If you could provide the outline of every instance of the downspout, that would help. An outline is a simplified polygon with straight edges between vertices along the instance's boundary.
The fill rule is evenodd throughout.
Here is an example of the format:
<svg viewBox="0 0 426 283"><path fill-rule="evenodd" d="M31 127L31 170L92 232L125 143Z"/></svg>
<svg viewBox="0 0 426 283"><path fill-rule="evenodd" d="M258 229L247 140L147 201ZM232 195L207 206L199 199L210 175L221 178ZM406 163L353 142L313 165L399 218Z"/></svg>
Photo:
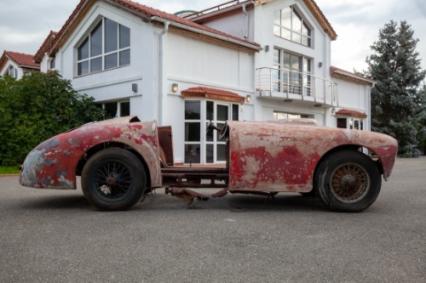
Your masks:
<svg viewBox="0 0 426 283"><path fill-rule="evenodd" d="M249 15L247 9L247 3L245 3L242 7L243 14L246 16L246 34L245 38L248 39L249 39L250 25L249 19Z"/></svg>
<svg viewBox="0 0 426 283"><path fill-rule="evenodd" d="M170 25L169 21L165 21L163 30L160 34L160 38L159 43L160 43L159 58L159 77L158 84L159 94L158 113L159 125L162 125L164 121L163 115L164 104L163 106L165 100L164 96L166 95L165 86L164 87L165 81L165 69L166 71L165 64L165 43L167 34L169 30L169 25Z"/></svg>

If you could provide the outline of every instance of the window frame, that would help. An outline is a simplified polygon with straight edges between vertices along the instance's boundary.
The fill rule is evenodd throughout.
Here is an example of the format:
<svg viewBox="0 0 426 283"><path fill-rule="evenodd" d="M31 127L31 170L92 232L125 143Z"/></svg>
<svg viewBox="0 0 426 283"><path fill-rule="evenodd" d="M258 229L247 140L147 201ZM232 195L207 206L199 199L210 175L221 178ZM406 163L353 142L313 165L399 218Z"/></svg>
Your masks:
<svg viewBox="0 0 426 283"><path fill-rule="evenodd" d="M185 149L186 145L200 145L200 164L222 164L226 162L226 160L221 161L217 159L217 145L226 145L226 141L218 141L217 131L213 131L213 140L209 141L207 139L207 128L210 121L215 125L223 123L227 121L218 120L217 113L217 106L220 105L227 106L228 110L228 121L234 120L233 111L234 105L238 106L238 122L241 118L240 109L241 111L241 105L234 103L222 101L207 99L199 99L196 98L192 99L186 99L184 105L184 131L186 127L186 123L196 122L200 122L200 141L186 141L186 133L184 133L183 147L184 159L184 163L188 163L186 159L185 160L186 153ZM186 119L185 114L185 106L186 102L190 102L195 101L200 102L200 119ZM207 103L212 101L213 105L213 120L207 119ZM213 148L213 162L207 162L207 146L212 144ZM197 164L199 163L191 162Z"/></svg>
<svg viewBox="0 0 426 283"><path fill-rule="evenodd" d="M315 119L315 114L297 113L282 111L278 110L274 110L273 113L273 119L276 120L286 120L288 121L294 119L303 119L301 118L308 119ZM279 119L280 114L281 115L286 116L285 118ZM295 117L298 116L300 117Z"/></svg>
<svg viewBox="0 0 426 283"><path fill-rule="evenodd" d="M313 27L306 19L303 15L301 11L294 5L293 5L274 11L273 20L273 34L278 37L309 48L313 48L314 42L314 36L313 38L314 31ZM290 29L285 25L285 21L282 17L283 13L286 9L290 9L290 20L289 18L290 25ZM293 18L295 16L300 20L301 24L300 31L295 30L293 26ZM293 39L293 34L297 34L300 38L299 42ZM289 38L285 37L283 34L283 30L289 33ZM302 31L305 27L308 32L306 36ZM308 43L304 45L303 40L305 37ZM279 24L276 23L277 15L279 18ZM276 29L280 30L277 34Z"/></svg>
<svg viewBox="0 0 426 283"><path fill-rule="evenodd" d="M295 53L279 47L273 47L273 62L272 64L276 70L274 77L277 81L273 83L274 92L275 91L279 92L297 94L305 96L314 96L315 78L313 70L314 63L314 59L306 56L302 54ZM297 92L290 92L290 86L295 86L292 82L291 74L296 74L299 79L300 84L296 85L301 89ZM298 57L298 62L299 70L292 68L291 59L293 57ZM286 67L285 60L287 54L290 60L288 67ZM308 63L306 66L308 66L307 70L305 70L305 59ZM278 51L278 57L276 55ZM275 60L278 59L278 62Z"/></svg>
<svg viewBox="0 0 426 283"><path fill-rule="evenodd" d="M127 26L103 16L100 16L94 21L88 30L77 43L74 48L75 52L74 51L75 56L74 63L75 66L74 77L77 78L108 71L129 66L131 65L131 29ZM116 23L117 33L117 49L105 53L105 19ZM92 34L96 27L98 27L99 23L101 23L101 53L93 56L91 56L92 48L92 41L91 43ZM120 37L121 31L120 27L128 28L129 34L129 45L120 49ZM116 66L109 68L105 68L105 63L106 57L113 54L117 54L116 62ZM81 48L86 39L88 42L88 55L86 58L80 59L78 57L80 46ZM91 60L102 58L101 59L101 66L100 70L91 71ZM125 51L129 51L129 63L120 65L120 54ZM79 64L88 62L88 69L87 73L79 73Z"/></svg>
<svg viewBox="0 0 426 283"><path fill-rule="evenodd" d="M336 116L336 128L340 128L338 126L338 120L341 119L346 119L346 125L346 129L354 130L359 130L361 131L366 130L366 119L353 117L347 116L343 116L340 115ZM341 129L345 129L345 128L343 128ZM355 126L358 125L357 127Z"/></svg>
<svg viewBox="0 0 426 283"><path fill-rule="evenodd" d="M124 103L129 103L129 115L131 115L131 108L130 99L121 99L117 100L112 100L97 102L95 103L101 106L102 110L105 110L105 106L106 104L115 103L116 105L116 113L115 117L107 118L104 115L104 120L112 119L122 117L126 117L121 115L121 104Z"/></svg>

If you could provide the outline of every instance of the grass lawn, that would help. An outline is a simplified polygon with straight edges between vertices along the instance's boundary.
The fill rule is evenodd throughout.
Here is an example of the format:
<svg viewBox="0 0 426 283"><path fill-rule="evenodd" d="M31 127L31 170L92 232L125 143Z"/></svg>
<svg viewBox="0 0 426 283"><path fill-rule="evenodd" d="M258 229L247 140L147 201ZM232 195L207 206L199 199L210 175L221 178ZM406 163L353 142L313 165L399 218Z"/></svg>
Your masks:
<svg viewBox="0 0 426 283"><path fill-rule="evenodd" d="M19 169L18 166L0 166L0 175L5 174L17 174L19 173Z"/></svg>

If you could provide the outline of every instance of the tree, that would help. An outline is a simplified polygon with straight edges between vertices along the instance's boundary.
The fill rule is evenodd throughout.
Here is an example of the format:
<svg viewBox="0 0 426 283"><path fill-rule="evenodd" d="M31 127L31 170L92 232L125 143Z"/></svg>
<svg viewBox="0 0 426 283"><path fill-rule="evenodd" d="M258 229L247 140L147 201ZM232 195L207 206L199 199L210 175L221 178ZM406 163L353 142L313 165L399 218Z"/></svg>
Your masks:
<svg viewBox="0 0 426 283"><path fill-rule="evenodd" d="M101 119L103 114L101 109L97 107L92 98L80 94L73 89L70 82L61 78L57 73L51 72L47 74L39 73L28 74L18 81L8 77L0 78L0 165L16 165L21 163L29 151L42 141L61 132L77 127L88 122Z"/></svg>
<svg viewBox="0 0 426 283"><path fill-rule="evenodd" d="M372 90L372 129L381 132L388 134L397 138L399 142L399 154L407 156L413 156L418 154L418 114L421 108L426 106L419 95L419 86L426 74L421 68L421 62L416 48L418 40L413 37L414 33L410 26L407 22L403 21L398 24L392 20L383 27L379 33L379 39L371 47L373 54L367 60L369 67L369 76L376 81L376 85Z"/></svg>

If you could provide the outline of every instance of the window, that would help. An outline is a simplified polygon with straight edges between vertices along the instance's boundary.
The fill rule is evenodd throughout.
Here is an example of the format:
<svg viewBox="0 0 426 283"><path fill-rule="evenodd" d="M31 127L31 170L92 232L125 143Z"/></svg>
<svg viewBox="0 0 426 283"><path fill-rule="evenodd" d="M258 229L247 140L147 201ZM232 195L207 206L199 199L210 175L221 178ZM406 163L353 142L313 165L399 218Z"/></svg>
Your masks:
<svg viewBox="0 0 426 283"><path fill-rule="evenodd" d="M97 104L104 110L104 119L109 119L128 116L130 115L130 103L127 99L123 101L114 101L102 103Z"/></svg>
<svg viewBox="0 0 426 283"><path fill-rule="evenodd" d="M201 163L201 101L185 101L185 163Z"/></svg>
<svg viewBox="0 0 426 283"><path fill-rule="evenodd" d="M18 70L14 67L11 65L10 65L7 70L7 75L8 75L13 78L17 79L18 75Z"/></svg>
<svg viewBox="0 0 426 283"><path fill-rule="evenodd" d="M274 111L273 116L274 116L274 120L291 120L304 118L313 119L315 118L314 115L310 114L300 114L290 113L278 111Z"/></svg>
<svg viewBox="0 0 426 283"><path fill-rule="evenodd" d="M274 27L273 31L275 35L294 42L301 44L305 46L311 47L312 38L311 37L311 30L301 16L299 12L297 12L294 6L293 6L280 10L276 11L274 15Z"/></svg>
<svg viewBox="0 0 426 283"><path fill-rule="evenodd" d="M345 118L337 118L337 128L342 128L346 129L347 127L347 119Z"/></svg>
<svg viewBox="0 0 426 283"><path fill-rule="evenodd" d="M99 72L119 67L125 66L130 64L130 29L116 22L103 17L90 32L90 33L77 48L77 75L81 76L86 74Z"/></svg>
<svg viewBox="0 0 426 283"><path fill-rule="evenodd" d="M185 163L213 163L226 161L227 157L227 149L226 140L220 138L217 131L208 128L210 123L213 123L216 127L221 128L225 126L228 120L239 120L239 105L220 102L199 100L186 100L185 105Z"/></svg>
<svg viewBox="0 0 426 283"><path fill-rule="evenodd" d="M49 65L49 69L55 69L55 64L56 58L54 57L50 59Z"/></svg>
<svg viewBox="0 0 426 283"><path fill-rule="evenodd" d="M274 48L273 63L275 70L272 77L273 81L273 90L287 93L302 94L308 96L312 96L312 76L311 71L312 67L312 59L306 57L301 55L294 54L278 48Z"/></svg>
<svg viewBox="0 0 426 283"><path fill-rule="evenodd" d="M349 129L364 130L364 120L359 118L337 117L339 118L335 119L337 120L337 128Z"/></svg>

